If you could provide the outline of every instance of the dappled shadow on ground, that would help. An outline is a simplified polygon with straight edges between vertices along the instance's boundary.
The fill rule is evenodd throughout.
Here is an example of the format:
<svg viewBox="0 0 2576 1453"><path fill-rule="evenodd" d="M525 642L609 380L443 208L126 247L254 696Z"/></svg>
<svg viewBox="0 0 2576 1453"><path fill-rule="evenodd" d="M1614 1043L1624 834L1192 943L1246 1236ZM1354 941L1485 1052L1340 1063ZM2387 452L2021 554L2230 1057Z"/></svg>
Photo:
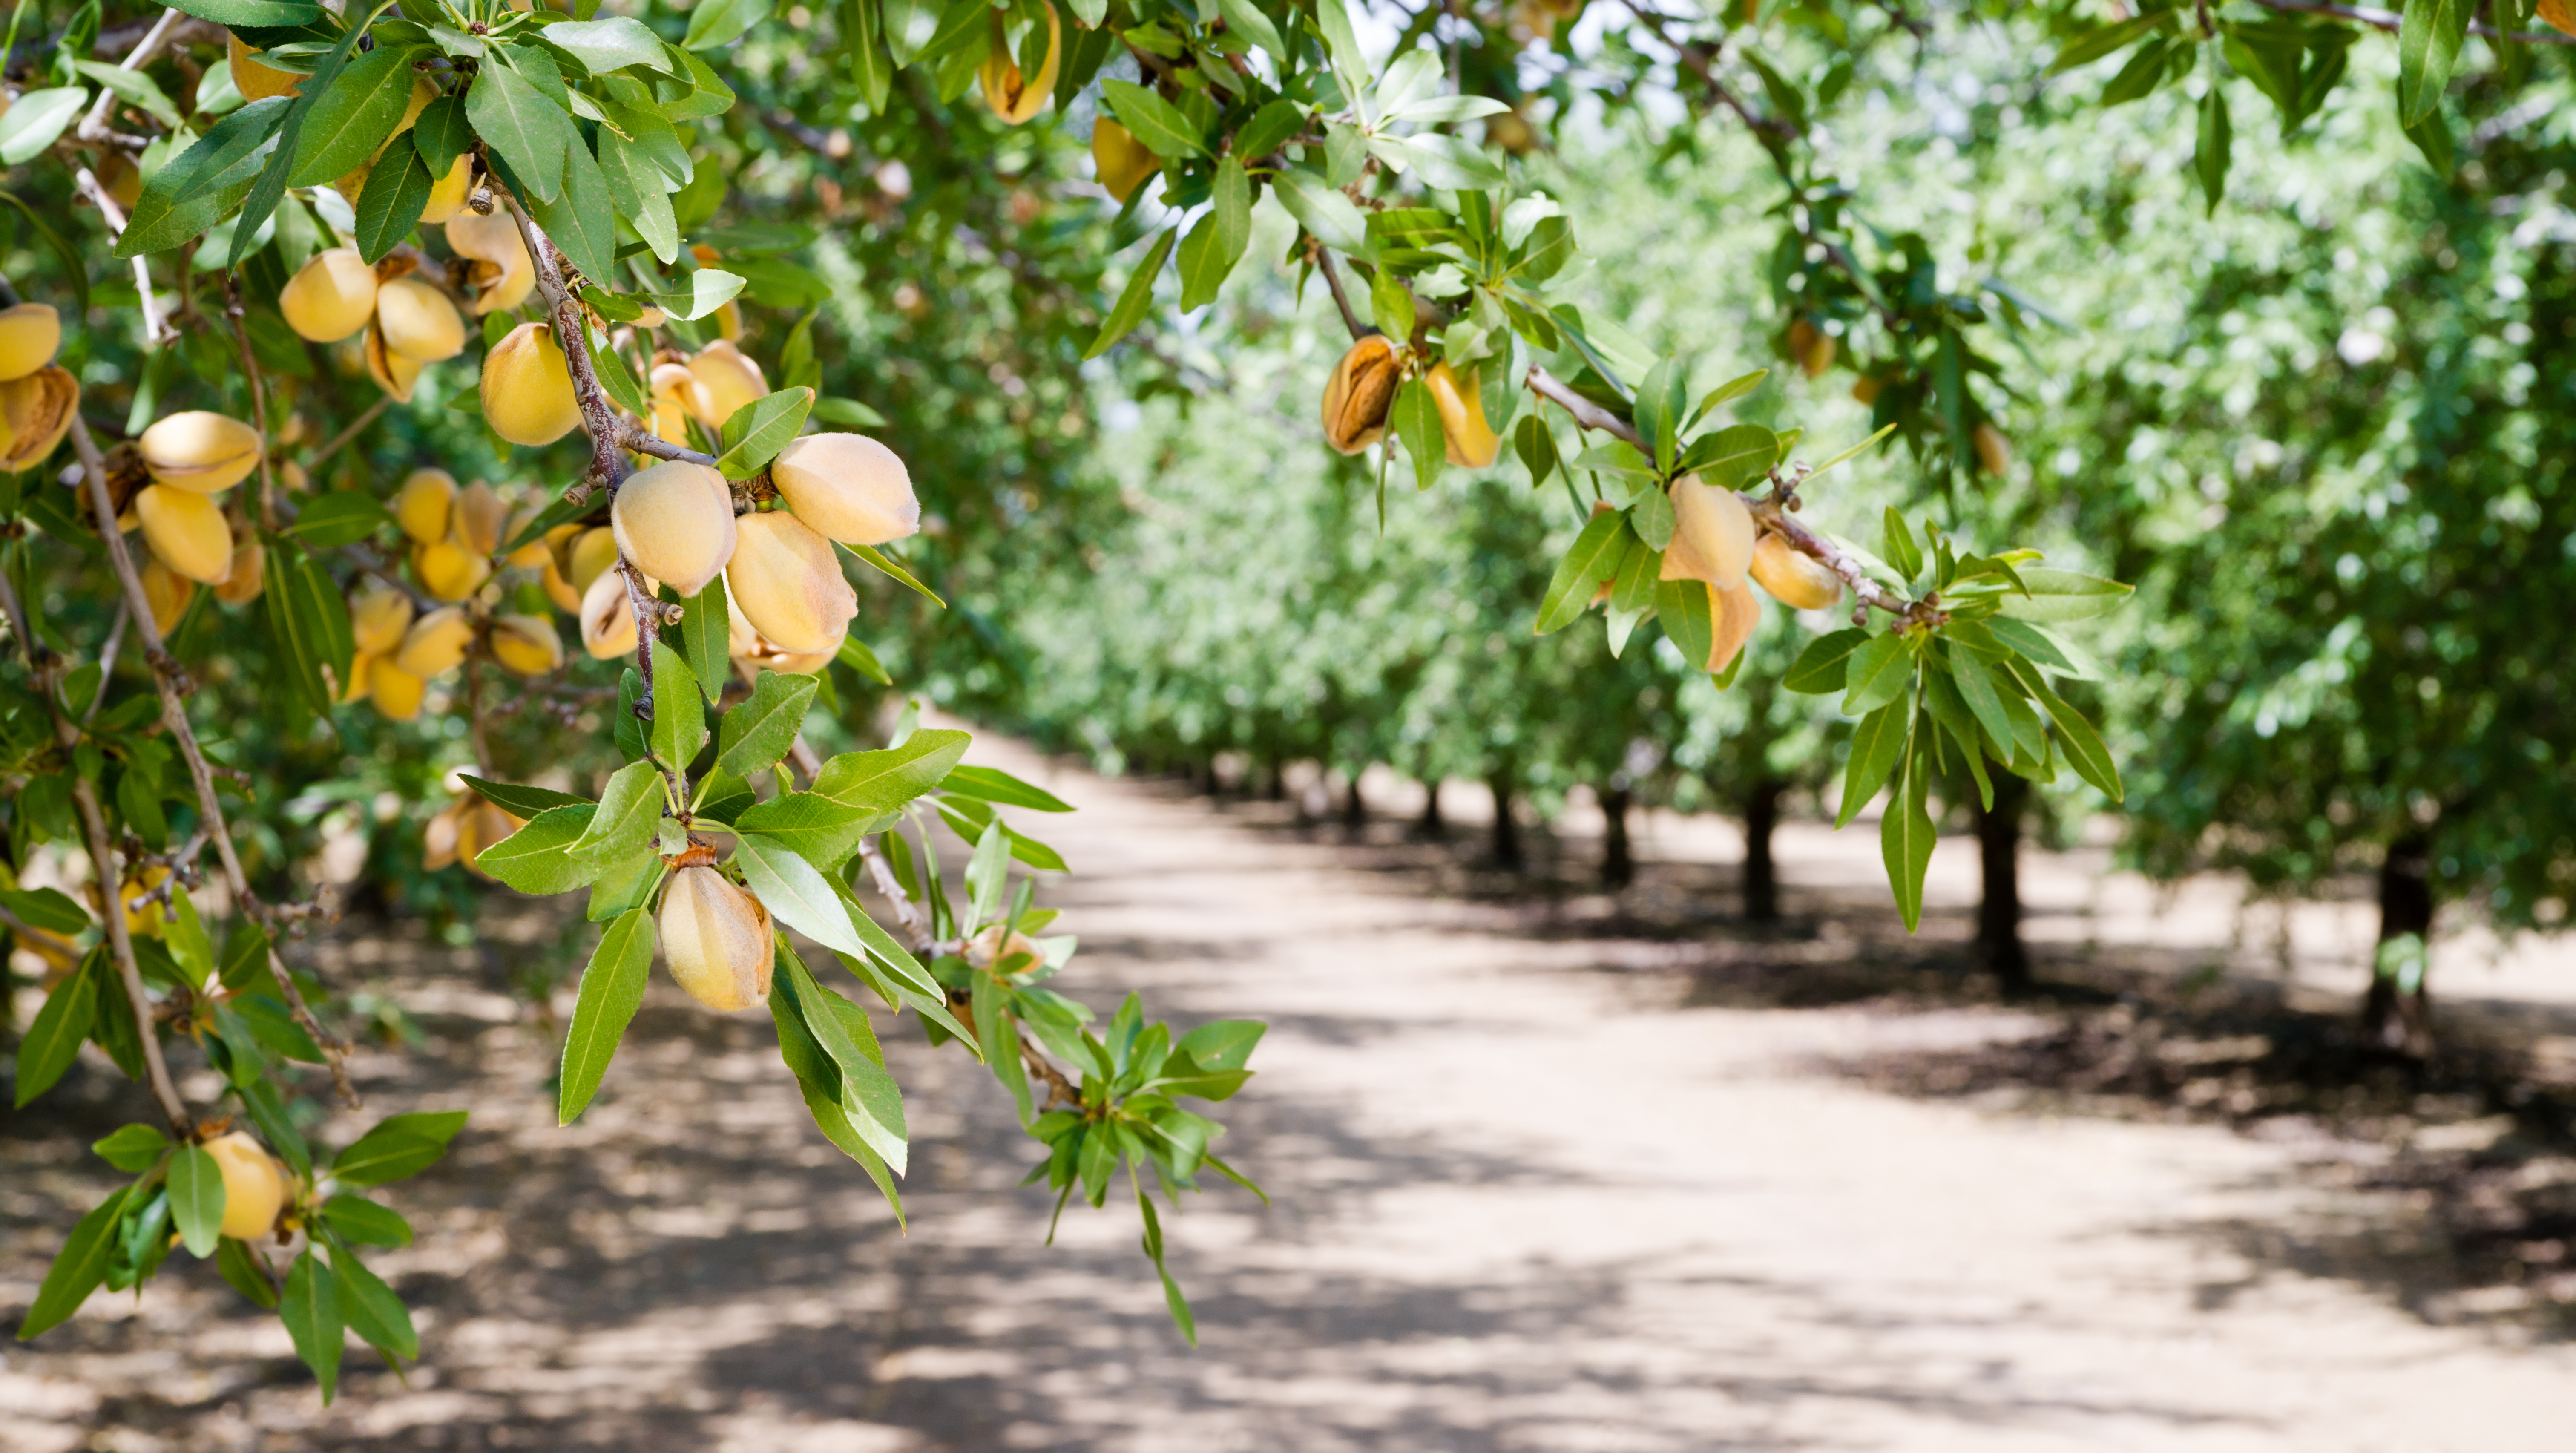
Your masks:
<svg viewBox="0 0 2576 1453"><path fill-rule="evenodd" d="M1972 968L1968 913L1931 908L1918 935L1905 934L1880 888L1785 883L1779 922L1745 922L1737 866L1642 861L1630 886L1612 893L1598 885L1598 845L1524 828L1524 869L1497 871L1482 833L1454 828L1434 841L1405 821L1376 817L1354 835L1338 821L1301 817L1290 804L1219 799L1219 809L1265 833L1336 845L1342 859L1415 891L1484 903L1510 912L1529 937L1678 945L1678 955L1648 961L1650 974L1678 979L1680 1007L1797 1010L1851 1007L1892 1016L2007 1004L2036 1020L2030 1029L1930 1048L1816 1059L1815 1069L1907 1097L1965 1100L1999 1111L2218 1124L2296 1149L2303 1189L2366 1199L2377 1214L2317 1218L2306 1224L2220 1222L2159 1232L2213 1238L2263 1267L2360 1283L2431 1323L2482 1322L2560 1338L2576 1337L2576 1078L2532 1048L2549 1037L2576 1037L2576 1009L2470 1000L2437 1007L2444 1039L2421 1063L2373 1050L2347 1008L2293 1004L2279 980L2225 972L2205 954L2135 946L2032 946L2036 983L2008 997ZM1636 958L1604 954L1603 970L1635 975Z"/></svg>

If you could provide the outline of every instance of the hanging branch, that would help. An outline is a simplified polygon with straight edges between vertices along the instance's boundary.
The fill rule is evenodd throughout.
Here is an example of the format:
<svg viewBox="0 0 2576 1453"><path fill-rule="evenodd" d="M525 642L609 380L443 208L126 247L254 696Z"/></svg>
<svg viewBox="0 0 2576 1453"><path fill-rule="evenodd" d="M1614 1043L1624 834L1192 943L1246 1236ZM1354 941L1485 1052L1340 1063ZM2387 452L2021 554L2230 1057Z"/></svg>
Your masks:
<svg viewBox="0 0 2576 1453"><path fill-rule="evenodd" d="M247 330L245 311L240 298L237 272L229 270L224 274L225 310L245 371L253 416L252 423L261 443L258 464L260 479L259 501L262 529L272 534L279 530L273 462L268 443L270 437L263 376Z"/></svg>
<svg viewBox="0 0 2576 1453"><path fill-rule="evenodd" d="M93 782L73 773L71 794L82 820L85 844L100 895L100 912L110 949L139 1033L149 1088L181 1140L194 1139L194 1120L170 1076L156 1030L156 1012L143 983L125 920L122 870L111 844ZM0 570L0 598L36 689L47 702L57 742L67 756L79 744L81 732L63 712L59 689L61 660L37 644L13 585ZM107 687L103 676L98 690L102 697Z"/></svg>
<svg viewBox="0 0 2576 1453"><path fill-rule="evenodd" d="M586 317L564 279L569 263L517 199L503 195L500 204L509 207L533 263L537 287L545 299L558 346L562 353L593 454L592 472L612 502L624 478L623 444L628 432L599 381L588 345ZM621 547L615 567L624 579L637 634L636 655L643 690L633 710L640 721L652 720L654 685L652 647L669 612L645 589L643 574Z"/></svg>

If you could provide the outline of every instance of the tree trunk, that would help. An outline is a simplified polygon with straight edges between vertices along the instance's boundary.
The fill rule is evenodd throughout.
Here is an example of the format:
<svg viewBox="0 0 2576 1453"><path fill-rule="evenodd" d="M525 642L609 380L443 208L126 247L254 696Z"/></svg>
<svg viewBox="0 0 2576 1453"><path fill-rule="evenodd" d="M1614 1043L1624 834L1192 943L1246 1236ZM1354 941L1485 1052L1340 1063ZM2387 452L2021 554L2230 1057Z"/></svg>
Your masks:
<svg viewBox="0 0 2576 1453"><path fill-rule="evenodd" d="M1634 880L1634 867L1628 818L1632 794L1628 788L1604 788L1599 794L1605 825L1601 879L1603 887L1613 891L1626 887Z"/></svg>
<svg viewBox="0 0 2576 1453"><path fill-rule="evenodd" d="M1979 966L1992 974L2007 996L2027 992L2033 984L2030 964L2020 934L2021 913L2017 857L2027 787L2022 778L2000 773L1994 782L1994 803L1991 809L1980 808L1977 819L1983 886L1979 909L1975 954Z"/></svg>
<svg viewBox="0 0 2576 1453"><path fill-rule="evenodd" d="M1493 866L1516 874L1524 867L1524 860L1513 808L1515 794L1514 773L1508 768L1498 768L1489 774L1488 785L1492 795L1494 812L1491 841Z"/></svg>
<svg viewBox="0 0 2576 1453"><path fill-rule="evenodd" d="M1265 794L1269 801L1280 801L1286 797L1285 772L1286 762L1283 758L1274 757L1269 760Z"/></svg>
<svg viewBox="0 0 2576 1453"><path fill-rule="evenodd" d="M2378 881L2381 919L2378 935L2379 951L2361 1015L2365 1042L2375 1048L2421 1058L2432 1048L2427 962L2435 902L2430 882L2430 841L2424 834L2412 834L2389 845ZM2412 936L2412 944L2398 943Z"/></svg>
<svg viewBox="0 0 2576 1453"><path fill-rule="evenodd" d="M1440 781L1436 778L1427 777L1424 782L1425 802L1416 824L1416 835L1424 841L1438 842L1445 840L1446 830L1440 797Z"/></svg>
<svg viewBox="0 0 2576 1453"><path fill-rule="evenodd" d="M1360 766L1352 769L1348 779L1341 815L1344 828L1349 835L1356 838L1364 831L1367 821L1367 806L1361 792L1361 777L1366 767Z"/></svg>
<svg viewBox="0 0 2576 1453"><path fill-rule="evenodd" d="M1778 877L1773 849L1773 838L1786 785L1777 778L1762 778L1755 783L1743 803L1746 855L1743 876L1744 914L1747 922L1767 924L1779 921Z"/></svg>

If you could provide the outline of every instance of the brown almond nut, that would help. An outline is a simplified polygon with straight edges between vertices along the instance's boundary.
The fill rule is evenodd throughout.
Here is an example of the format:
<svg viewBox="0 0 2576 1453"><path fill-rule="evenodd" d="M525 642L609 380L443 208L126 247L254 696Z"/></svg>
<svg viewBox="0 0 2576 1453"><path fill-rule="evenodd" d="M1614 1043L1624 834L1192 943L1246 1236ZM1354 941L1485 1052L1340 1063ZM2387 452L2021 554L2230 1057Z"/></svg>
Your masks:
<svg viewBox="0 0 2576 1453"><path fill-rule="evenodd" d="M1401 366L1392 343L1381 334L1373 334L1356 341L1336 365L1323 396L1322 415L1327 444L1345 456L1358 453L1384 436L1387 416L1400 376Z"/></svg>

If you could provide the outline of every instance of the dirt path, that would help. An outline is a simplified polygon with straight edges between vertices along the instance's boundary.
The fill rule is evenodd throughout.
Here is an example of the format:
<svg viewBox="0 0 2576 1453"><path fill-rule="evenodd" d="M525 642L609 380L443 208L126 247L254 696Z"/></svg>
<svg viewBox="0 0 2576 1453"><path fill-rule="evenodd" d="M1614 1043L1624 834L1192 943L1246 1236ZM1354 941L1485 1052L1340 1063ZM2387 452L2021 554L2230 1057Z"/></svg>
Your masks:
<svg viewBox="0 0 2576 1453"><path fill-rule="evenodd" d="M2558 1450L2576 1423L2576 1349L2498 1328L2433 1326L2360 1278L2306 1274L2283 1248L2404 1231L2406 1205L2320 1184L2296 1147L2211 1128L2012 1112L1993 1102L1899 1098L1823 1066L2008 1040L2035 1022L2006 1010L1684 1008L1683 944L1522 935L1506 910L1420 896L1308 846L1141 787L1062 772L989 740L978 757L1046 780L1084 810L1047 826L1079 875L1050 894L1086 945L1064 987L1106 1009L1128 984L1176 1019L1252 1014L1273 1022L1224 1150L1269 1186L1270 1210L1226 1189L1166 1223L1207 1344L1193 1353L1169 1330L1129 1212L1069 1214L1054 1249L1003 1095L962 1060L892 1034L917 1133L909 1235L807 1124L762 1020L712 1021L659 982L593 1113L569 1132L550 1126L551 1039L496 990L496 956L352 944L345 973L423 980L427 1052L369 1065L379 1109L475 1104L459 1154L399 1198L423 1239L382 1266L423 1307L425 1358L405 1389L357 1352L342 1402L324 1412L278 1330L195 1269L135 1299L103 1297L39 1344L0 1351L0 1450L492 1447L677 1450L1699 1450L1712 1448ZM67 1203L104 1187L57 1120L0 1132L0 1326L27 1302ZM54 1116L113 1125L103 1078L84 1072Z"/></svg>

